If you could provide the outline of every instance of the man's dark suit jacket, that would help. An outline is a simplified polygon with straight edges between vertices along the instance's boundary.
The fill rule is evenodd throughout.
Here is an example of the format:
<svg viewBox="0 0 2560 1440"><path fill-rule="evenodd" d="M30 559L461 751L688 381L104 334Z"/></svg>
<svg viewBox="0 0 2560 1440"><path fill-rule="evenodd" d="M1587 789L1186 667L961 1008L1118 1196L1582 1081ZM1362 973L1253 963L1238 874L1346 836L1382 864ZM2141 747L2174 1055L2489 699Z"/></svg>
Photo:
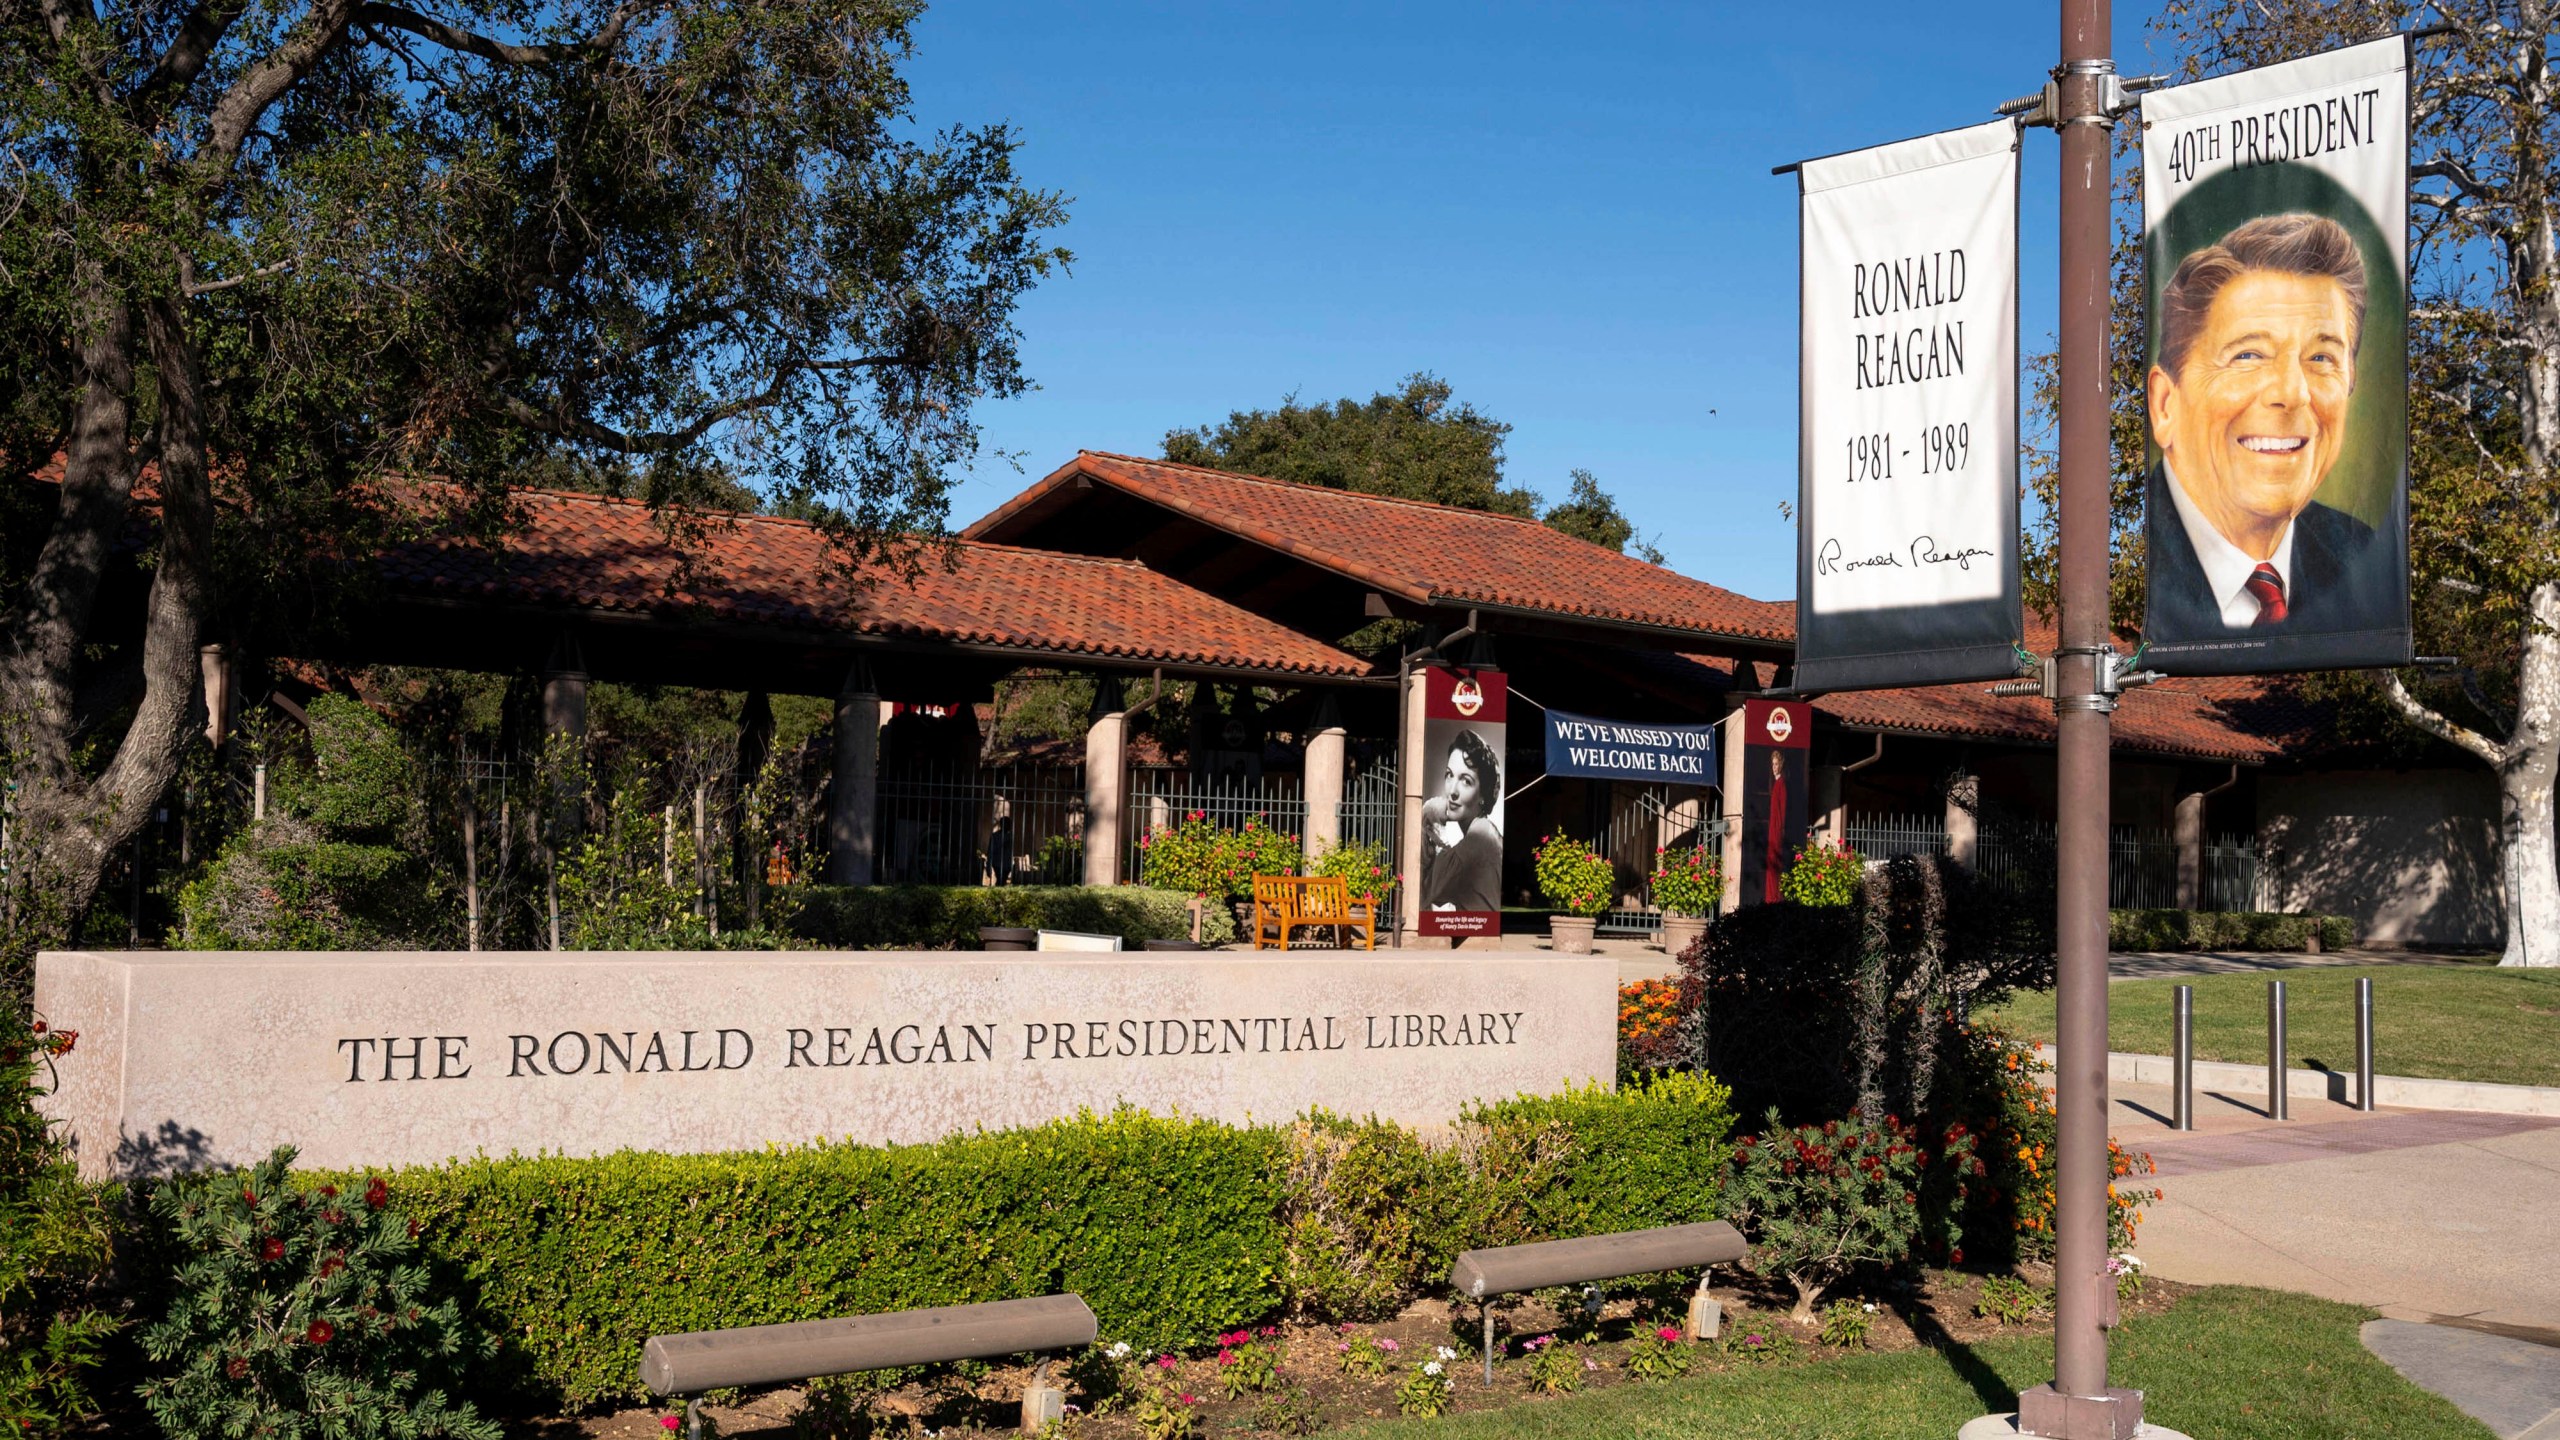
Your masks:
<svg viewBox="0 0 2560 1440"><path fill-rule="evenodd" d="M2225 623L2174 500L2164 463L2152 470L2148 486L2150 618L2145 637L2159 644L2292 632L2345 633L2394 629L2406 623L2398 577L2393 574L2391 549L2371 527L2340 510L2314 502L2295 517L2286 620L2270 626L2233 629Z"/></svg>

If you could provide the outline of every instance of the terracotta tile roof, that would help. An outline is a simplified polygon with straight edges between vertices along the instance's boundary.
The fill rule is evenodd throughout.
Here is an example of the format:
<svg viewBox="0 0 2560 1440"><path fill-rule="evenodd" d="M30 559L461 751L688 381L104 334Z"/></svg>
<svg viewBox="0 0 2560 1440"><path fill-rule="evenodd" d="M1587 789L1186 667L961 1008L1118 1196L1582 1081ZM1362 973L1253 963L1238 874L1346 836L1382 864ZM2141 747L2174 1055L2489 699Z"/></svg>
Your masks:
<svg viewBox="0 0 2560 1440"><path fill-rule="evenodd" d="M403 545L383 558L383 574L395 592L417 597L708 619L969 644L1148 665L1236 668L1288 675L1342 677L1367 674L1369 663L1137 564L967 541L954 544L954 569L927 559L923 575L910 582L887 574L858 590L846 583L821 531L806 522L753 515L710 514L703 537L680 552L644 503L572 492L520 491L526 525L509 537L499 557L458 538Z"/></svg>
<svg viewBox="0 0 2560 1440"><path fill-rule="evenodd" d="M1792 639L1792 605L1757 601L1514 517L1088 450L962 533L972 537L1002 533L1008 519L1079 476L1108 485L1413 603L1497 606L1607 624L1781 643Z"/></svg>
<svg viewBox="0 0 2560 1440"><path fill-rule="evenodd" d="M2328 748L2329 706L2306 696L2293 676L2180 677L2133 689L2121 697L2112 728L2114 748L2125 753L2258 764L2312 755ZM2051 745L2057 725L2051 703L2039 697L1994 697L1987 682L1828 694L1815 699L1815 710L1836 722L1861 728L1952 738ZM2026 644L2039 654L2049 653L2059 641L2051 624L2029 616ZM1689 658L1729 673L1732 662L1709 656ZM2119 647L2130 651L2135 637L2118 636Z"/></svg>

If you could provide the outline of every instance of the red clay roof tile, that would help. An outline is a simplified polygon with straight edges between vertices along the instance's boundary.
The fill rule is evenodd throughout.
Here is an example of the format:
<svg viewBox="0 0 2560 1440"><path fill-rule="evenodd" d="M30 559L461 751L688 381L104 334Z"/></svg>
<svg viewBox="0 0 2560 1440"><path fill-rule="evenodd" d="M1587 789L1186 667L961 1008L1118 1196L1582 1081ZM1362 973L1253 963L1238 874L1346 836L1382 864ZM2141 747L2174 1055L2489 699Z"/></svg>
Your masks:
<svg viewBox="0 0 2560 1440"><path fill-rule="evenodd" d="M396 593L504 603L624 611L935 640L1153 665L1192 665L1314 677L1364 676L1369 663L1137 564L968 541L954 543L954 569L927 558L922 575L911 581L884 574L858 590L847 583L820 530L804 521L749 515L711 514L698 544L672 545L647 504L575 492L518 491L527 521L497 557L459 537L404 545L385 557L382 571Z"/></svg>

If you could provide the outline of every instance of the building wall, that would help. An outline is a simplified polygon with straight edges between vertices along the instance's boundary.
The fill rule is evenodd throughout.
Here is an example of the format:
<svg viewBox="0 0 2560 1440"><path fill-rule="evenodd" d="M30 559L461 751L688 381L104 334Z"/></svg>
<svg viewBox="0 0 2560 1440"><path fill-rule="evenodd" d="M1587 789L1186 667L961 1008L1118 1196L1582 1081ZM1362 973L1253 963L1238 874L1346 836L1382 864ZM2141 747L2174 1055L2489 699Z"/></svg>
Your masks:
<svg viewBox="0 0 2560 1440"><path fill-rule="evenodd" d="M2259 881L2263 909L2342 914L2357 918L2367 943L2496 947L2503 944L2503 886L2500 873L2495 780L2485 768L2394 771L2342 771L2262 776L2258 783L2258 829L2264 852Z"/></svg>

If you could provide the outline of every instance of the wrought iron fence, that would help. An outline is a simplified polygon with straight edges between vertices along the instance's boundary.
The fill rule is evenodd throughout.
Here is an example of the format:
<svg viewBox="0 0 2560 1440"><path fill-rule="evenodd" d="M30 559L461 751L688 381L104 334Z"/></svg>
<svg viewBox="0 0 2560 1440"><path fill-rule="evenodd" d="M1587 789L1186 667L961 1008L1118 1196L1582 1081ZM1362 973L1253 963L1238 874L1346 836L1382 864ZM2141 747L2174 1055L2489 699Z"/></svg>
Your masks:
<svg viewBox="0 0 2560 1440"><path fill-rule="evenodd" d="M2258 909L2257 882L2260 858L2255 835L2234 834L2210 839L2203 846L2200 909L2226 911L2245 911Z"/></svg>
<svg viewBox="0 0 2560 1440"><path fill-rule="evenodd" d="M1295 775L1235 776L1197 776L1185 769L1170 767L1133 767L1130 772L1124 816L1124 877L1135 880L1143 878L1143 839L1159 830L1171 828L1196 811L1218 829L1242 829L1248 820L1259 819L1265 826L1295 837L1304 837L1306 808L1301 779Z"/></svg>
<svg viewBox="0 0 2560 1440"><path fill-rule="evenodd" d="M1948 853L1949 841L1943 817L1881 814L1850 814L1845 825L1845 843L1868 861L1881 861L1904 855L1932 855Z"/></svg>
<svg viewBox="0 0 2560 1440"><path fill-rule="evenodd" d="M1396 869L1400 802L1397 765L1392 757L1382 755L1346 777L1338 812L1339 835L1345 845L1373 845L1385 853L1390 872ZM1382 901L1379 928L1382 934L1393 934L1399 912L1397 894L1392 890Z"/></svg>
<svg viewBox="0 0 2560 1440"><path fill-rule="evenodd" d="M881 883L970 884L1078 884L1083 878L1084 777L1081 765L989 766L973 763L906 765L879 780L876 874Z"/></svg>

